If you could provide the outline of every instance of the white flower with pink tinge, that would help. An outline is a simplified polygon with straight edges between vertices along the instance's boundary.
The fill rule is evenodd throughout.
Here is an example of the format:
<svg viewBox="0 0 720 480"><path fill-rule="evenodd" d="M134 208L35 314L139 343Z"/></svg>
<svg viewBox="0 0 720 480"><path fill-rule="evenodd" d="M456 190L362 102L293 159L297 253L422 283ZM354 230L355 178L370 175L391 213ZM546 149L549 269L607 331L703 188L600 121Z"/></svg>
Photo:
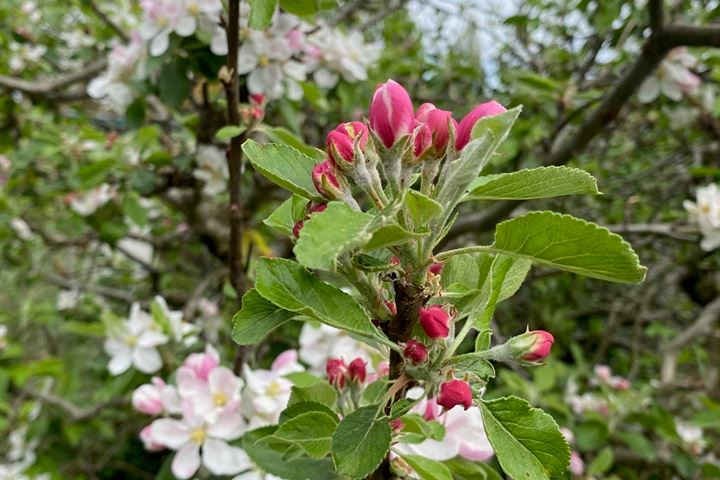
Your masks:
<svg viewBox="0 0 720 480"><path fill-rule="evenodd" d="M273 363L270 370L253 370L246 368L244 374L247 386L243 395L242 408L243 413L249 420L250 424L253 428L277 423L281 412L286 408L289 400L293 383L284 376L290 373L302 371L303 367L297 362L297 351L289 350L279 355Z"/></svg>
<svg viewBox="0 0 720 480"><path fill-rule="evenodd" d="M701 78L692 71L697 65L697 58L688 52L686 48L681 47L672 50L662 62L654 75L649 77L642 83L638 92L638 99L643 103L649 103L655 100L661 93L672 100L680 101L684 95L694 93L701 84Z"/></svg>
<svg viewBox="0 0 720 480"><path fill-rule="evenodd" d="M211 370L207 375L206 379L201 378L190 368L183 366L178 369L177 376L178 391L181 397L187 400L192 404L194 412L212 422L230 409L238 410L241 398L240 394L244 381L233 374L231 370L225 367L219 366Z"/></svg>
<svg viewBox="0 0 720 480"><path fill-rule="evenodd" d="M595 378L590 381L594 384L605 384L614 389L621 390L628 390L631 386L630 381L620 376L613 376L610 367L606 365L596 365L593 370Z"/></svg>
<svg viewBox="0 0 720 480"><path fill-rule="evenodd" d="M159 377L152 377L152 383L142 385L135 390L132 395L132 406L138 411L150 415L159 415L164 413L173 414L177 414L181 413L182 402L176 388L167 384Z"/></svg>
<svg viewBox="0 0 720 480"><path fill-rule="evenodd" d="M474 406L466 410L459 408L453 408L442 414L442 408L432 399L422 399L411 411L422 415L427 421L436 420L445 427L445 437L440 441L428 439L418 444L399 444L396 449L401 454L409 454L420 455L433 460L441 461L460 456L472 461L483 461L493 457L493 450L484 431L480 409ZM422 393L422 388L413 388L408 393L408 398L418 398Z"/></svg>
<svg viewBox="0 0 720 480"><path fill-rule="evenodd" d="M117 188L105 183L89 191L80 193L75 193L70 196L70 206L75 212L82 216L88 216L94 213L101 207L115 197Z"/></svg>
<svg viewBox="0 0 720 480"><path fill-rule="evenodd" d="M167 418L159 419L151 423L151 441L177 451L170 467L173 474L180 479L192 478L202 463L213 475L234 475L251 467L251 461L242 448L230 446L228 442L240 438L246 429L245 423L235 408L227 408L211 422L194 410L192 403L188 401L183 406L184 416L181 420Z"/></svg>
<svg viewBox="0 0 720 480"><path fill-rule="evenodd" d="M700 245L703 250L710 251L720 247L720 189L717 184L712 183L706 186L697 188L696 195L696 202L685 200L682 204L688 213L691 221L696 222L703 237Z"/></svg>
<svg viewBox="0 0 720 480"><path fill-rule="evenodd" d="M162 359L157 349L158 346L168 343L169 339L161 330L160 326L155 323L151 315L141 309L140 304L134 303L131 307L129 318L118 325L111 326L104 347L106 352L112 357L108 365L109 372L113 375L118 375L123 373L133 366L142 372L149 374L157 372L162 366Z"/></svg>
<svg viewBox="0 0 720 480"><path fill-rule="evenodd" d="M299 358L310 367L310 371L319 375L325 375L325 368L328 360L332 358L340 358L348 362L358 357L367 363L369 367L379 366L380 362L387 359L386 355L362 342L355 339L342 330L323 324L317 326L307 322L302 328L299 339Z"/></svg>
<svg viewBox="0 0 720 480"><path fill-rule="evenodd" d="M206 31L213 31L219 19L222 8L221 0L141 0L140 4L145 14L144 20L139 32L144 39L150 41L150 55L155 56L161 55L168 49L170 36L173 33L185 37L193 35L199 26Z"/></svg>

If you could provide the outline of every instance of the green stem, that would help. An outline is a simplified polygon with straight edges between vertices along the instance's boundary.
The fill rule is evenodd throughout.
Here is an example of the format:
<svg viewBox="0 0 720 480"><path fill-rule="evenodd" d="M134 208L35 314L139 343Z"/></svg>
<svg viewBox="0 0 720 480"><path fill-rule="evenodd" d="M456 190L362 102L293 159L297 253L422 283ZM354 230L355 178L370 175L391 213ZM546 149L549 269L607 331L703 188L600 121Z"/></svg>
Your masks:
<svg viewBox="0 0 720 480"><path fill-rule="evenodd" d="M443 261L453 256L462 254L471 253L493 253L495 250L490 246L471 246L445 251L434 256L437 261Z"/></svg>

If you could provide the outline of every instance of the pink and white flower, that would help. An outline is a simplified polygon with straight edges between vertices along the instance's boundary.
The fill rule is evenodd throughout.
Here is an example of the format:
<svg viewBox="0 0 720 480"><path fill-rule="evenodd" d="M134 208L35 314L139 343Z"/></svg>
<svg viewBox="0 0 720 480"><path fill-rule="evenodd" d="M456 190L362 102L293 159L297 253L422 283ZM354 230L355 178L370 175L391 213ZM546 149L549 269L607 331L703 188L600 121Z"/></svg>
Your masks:
<svg viewBox="0 0 720 480"><path fill-rule="evenodd" d="M341 358L348 361L358 357L365 361L375 369L379 363L388 357L384 354L362 342L356 340L343 331L324 324L316 325L307 322L302 328L299 339L299 358L310 367L310 371L318 375L324 375L327 362L330 358Z"/></svg>
<svg viewBox="0 0 720 480"><path fill-rule="evenodd" d="M182 402L176 388L167 384L159 377L152 377L152 383L142 385L135 390L132 395L132 406L138 411L150 415L159 415L164 413L173 414L181 413Z"/></svg>
<svg viewBox="0 0 720 480"><path fill-rule="evenodd" d="M289 379L285 378L287 374L304 370L302 366L297 362L297 351L289 350L278 356L272 365L270 370L253 370L246 368L244 374L247 387L244 392L242 403L242 412L249 420L251 428L277 423L280 414L287 406L293 384Z"/></svg>
<svg viewBox="0 0 720 480"><path fill-rule="evenodd" d="M670 99L676 101L680 101L684 95L691 94L697 91L701 83L701 79L693 70L698 64L697 58L688 52L686 48L674 48L662 62L654 75L647 78L642 84L638 92L638 98L641 103L649 103L655 100L661 93Z"/></svg>

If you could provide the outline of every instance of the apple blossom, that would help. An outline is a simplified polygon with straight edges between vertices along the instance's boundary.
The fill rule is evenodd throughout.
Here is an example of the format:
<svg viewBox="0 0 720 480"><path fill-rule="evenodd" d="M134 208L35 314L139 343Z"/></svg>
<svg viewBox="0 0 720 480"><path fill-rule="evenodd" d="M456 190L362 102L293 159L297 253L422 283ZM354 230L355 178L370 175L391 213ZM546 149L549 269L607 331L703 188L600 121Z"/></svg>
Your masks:
<svg viewBox="0 0 720 480"><path fill-rule="evenodd" d="M359 384L363 384L365 382L367 374L366 367L366 362L360 358L356 358L350 362L347 368L347 378L350 382L354 382Z"/></svg>
<svg viewBox="0 0 720 480"><path fill-rule="evenodd" d="M70 197L70 205L73 210L80 215L85 216L91 215L116 196L117 187L104 183L99 186L86 192L80 193L73 193Z"/></svg>
<svg viewBox="0 0 720 480"><path fill-rule="evenodd" d="M312 180L316 189L322 196L331 200L338 200L342 198L343 194L341 190L340 184L335 174L335 169L330 160L326 160L314 166L312 173Z"/></svg>
<svg viewBox="0 0 720 480"><path fill-rule="evenodd" d="M374 94L369 112L369 119L370 127L381 140L388 149L401 138L413 132L415 122L412 102L408 93L401 85L393 80L389 80L384 84L379 85Z"/></svg>
<svg viewBox="0 0 720 480"><path fill-rule="evenodd" d="M190 402L184 403L182 419L164 418L156 420L151 424L151 441L164 445L168 448L176 451L171 467L172 472L178 479L187 479L192 477L200 467L201 463L214 475L233 475L251 467L250 458L241 448L231 446L226 442L238 439L244 432L246 428L244 421L237 411L230 409L223 410L212 422L195 412Z"/></svg>
<svg viewBox="0 0 720 480"><path fill-rule="evenodd" d="M378 45L365 43L362 33L358 31L352 31L344 33L338 29L321 26L316 32L308 36L306 43L300 47L306 52L306 63L309 71L313 71L313 80L322 88L333 88L341 78L350 83L367 80L367 69L379 59L380 49Z"/></svg>
<svg viewBox="0 0 720 480"><path fill-rule="evenodd" d="M403 350L403 354L405 358L409 360L412 364L417 365L422 363L426 361L428 357L428 353L427 348L424 344L416 340L410 339L406 344Z"/></svg>
<svg viewBox="0 0 720 480"><path fill-rule="evenodd" d="M327 361L331 358L343 358L348 359L360 357L371 365L378 365L378 361L382 360L386 355L355 339L342 330L324 324L314 325L308 321L302 328L299 339L299 358L310 367L310 371L319 375L324 375Z"/></svg>
<svg viewBox="0 0 720 480"><path fill-rule="evenodd" d="M444 154L450 139L450 124L452 123L457 130L458 124L452 117L452 113L444 110L438 109L431 103L424 103L418 109L415 115L416 122L425 125L430 134L430 136L428 148L432 147L433 154L438 157L442 157ZM416 136L416 157L417 155L417 138Z"/></svg>
<svg viewBox="0 0 720 480"><path fill-rule="evenodd" d="M226 155L224 151L213 145L200 145L197 150L196 159L197 163L197 167L193 172L193 176L204 183L202 191L203 194L211 197L227 191L227 181L229 177L229 173Z"/></svg>
<svg viewBox="0 0 720 480"><path fill-rule="evenodd" d="M489 116L493 116L507 111L506 108L496 101L492 99L491 101L478 105L465 116L458 124L456 132L456 142L455 147L458 151L463 149L470 141L472 130L479 119Z"/></svg>
<svg viewBox="0 0 720 480"><path fill-rule="evenodd" d="M326 371L327 377L330 384L341 390L344 386L346 377L348 372L348 368L343 360L339 358L335 358L327 360Z"/></svg>
<svg viewBox="0 0 720 480"><path fill-rule="evenodd" d="M720 247L720 189L716 183L712 183L706 186L697 188L696 195L696 202L685 200L682 204L688 213L691 220L695 222L698 226L703 238L700 244L701 248L706 251L711 251Z"/></svg>
<svg viewBox="0 0 720 480"><path fill-rule="evenodd" d="M138 303L133 303L131 308L129 317L119 324L110 326L104 347L106 352L112 357L108 365L109 372L113 375L118 375L125 372L132 366L144 373L153 374L162 367L162 360L156 347L168 343L169 339L149 314L142 310Z"/></svg>
<svg viewBox="0 0 720 480"><path fill-rule="evenodd" d="M193 353L188 356L183 363L183 366L190 369L199 380L207 381L210 372L219 366L220 361L219 354L215 348L211 345L207 344L204 353Z"/></svg>
<svg viewBox="0 0 720 480"><path fill-rule="evenodd" d="M149 425L140 430L139 435L138 435L146 451L157 452L164 450L166 446L156 441L153 436L152 430L152 426Z"/></svg>
<svg viewBox="0 0 720 480"><path fill-rule="evenodd" d="M159 415L163 413L180 413L181 409L181 400L177 390L174 386L166 384L160 377L152 377L152 383L142 385L135 390L132 395L132 406L138 411L150 415Z"/></svg>
<svg viewBox="0 0 720 480"><path fill-rule="evenodd" d="M368 132L367 127L361 122L346 122L339 125L327 135L326 144L327 151L330 161L337 166L339 159L349 163L353 162L355 154L354 145L357 138L359 149L363 152L367 144ZM341 158L335 158L336 153Z"/></svg>
<svg viewBox="0 0 720 480"><path fill-rule="evenodd" d="M641 85L638 91L638 98L641 103L649 103L653 101L662 93L671 100L680 101L684 94L689 94L695 92L701 84L701 79L693 70L697 65L697 58L688 52L686 48L681 47L673 49L661 63L655 74L647 78Z"/></svg>

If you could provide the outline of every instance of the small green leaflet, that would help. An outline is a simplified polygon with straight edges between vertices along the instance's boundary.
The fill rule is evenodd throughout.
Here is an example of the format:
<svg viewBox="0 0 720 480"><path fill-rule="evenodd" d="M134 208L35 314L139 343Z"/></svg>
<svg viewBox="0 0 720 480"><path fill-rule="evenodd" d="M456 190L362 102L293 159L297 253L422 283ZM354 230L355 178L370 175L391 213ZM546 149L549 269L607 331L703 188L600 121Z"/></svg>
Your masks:
<svg viewBox="0 0 720 480"><path fill-rule="evenodd" d="M595 178L584 170L562 166L548 166L480 177L473 181L461 201L478 200L523 200L553 197L576 194L599 194Z"/></svg>
<svg viewBox="0 0 720 480"><path fill-rule="evenodd" d="M557 424L551 416L539 409L531 407L526 401L513 396L478 402L482 412L484 428L500 464L507 475L516 479L539 480L549 480L558 478L567 470L570 458L570 449Z"/></svg>
<svg viewBox="0 0 720 480"><path fill-rule="evenodd" d="M441 462L417 455L403 455L402 457L413 469L419 476L421 480L453 480L453 477L449 469Z"/></svg>
<svg viewBox="0 0 720 480"><path fill-rule="evenodd" d="M495 243L487 250L498 253L529 259L535 262L582 275L614 282L629 283L638 283L643 280L647 269L639 264L639 259L629 244L619 236L595 224L571 216L545 211L527 213L498 224L495 235Z"/></svg>
<svg viewBox="0 0 720 480"><path fill-rule="evenodd" d="M308 316L336 328L373 337L380 336L365 312L352 297L336 287L321 281L301 265L290 260L279 258L260 258L256 268L256 283L255 288L261 296L283 309Z"/></svg>
<svg viewBox="0 0 720 480"><path fill-rule="evenodd" d="M391 431L387 417L375 418L379 408L376 404L359 408L342 419L332 438L332 457L338 472L353 478L364 478L376 469L384 459L390 447L391 437Z"/></svg>
<svg viewBox="0 0 720 480"><path fill-rule="evenodd" d="M239 126L235 125L230 125L223 127L216 132L215 137L218 140L223 141L227 141L243 133L246 129L246 127Z"/></svg>
<svg viewBox="0 0 720 480"><path fill-rule="evenodd" d="M242 147L244 153L250 162L257 171L269 180L285 189L311 200L324 201L317 192L312 181L311 174L316 161L292 147L286 145L272 144L259 144L252 140L247 140Z"/></svg>
<svg viewBox="0 0 720 480"><path fill-rule="evenodd" d="M331 438L337 424L337 420L326 413L317 411L306 412L289 419L280 425L271 437L277 439L292 443L302 448L309 457L316 459L324 458L329 452L331 447Z"/></svg>
<svg viewBox="0 0 720 480"><path fill-rule="evenodd" d="M298 195L292 195L289 199L285 200L274 212L263 221L264 224L279 231L288 236L292 235L292 232L295 222L299 220L304 216L304 212L308 202L306 199Z"/></svg>
<svg viewBox="0 0 720 480"><path fill-rule="evenodd" d="M337 391L326 381L321 382L303 387L293 386L291 390L291 395L288 402L287 412L292 407L298 404L309 402L314 402L322 404L329 408L333 408L337 401Z"/></svg>
<svg viewBox="0 0 720 480"><path fill-rule="evenodd" d="M249 24L250 28L258 30L263 30L269 27L274 13L278 4L278 0L249 0L250 8L250 13Z"/></svg>
<svg viewBox="0 0 720 480"><path fill-rule="evenodd" d="M233 320L232 340L241 345L247 345L259 342L271 331L295 317L295 313L280 308L264 298L254 289L250 289L243 297L241 310L234 315Z"/></svg>

